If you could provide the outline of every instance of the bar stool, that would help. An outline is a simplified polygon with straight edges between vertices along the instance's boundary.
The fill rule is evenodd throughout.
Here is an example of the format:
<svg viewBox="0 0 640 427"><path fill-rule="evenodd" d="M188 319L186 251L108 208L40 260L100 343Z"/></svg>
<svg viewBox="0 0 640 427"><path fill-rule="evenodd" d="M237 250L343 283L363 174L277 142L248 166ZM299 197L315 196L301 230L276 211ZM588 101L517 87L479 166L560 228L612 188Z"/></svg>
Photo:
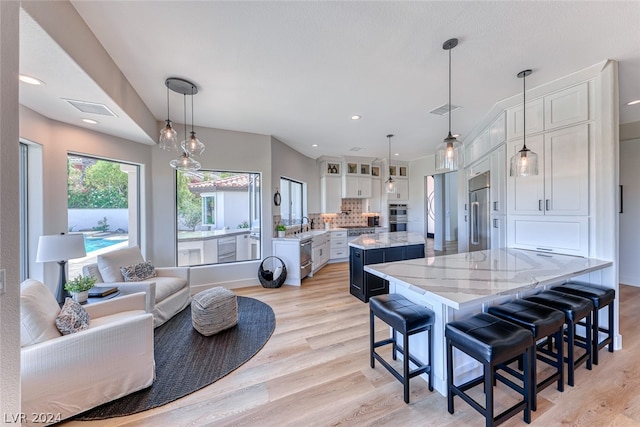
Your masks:
<svg viewBox="0 0 640 427"><path fill-rule="evenodd" d="M539 344L535 344L545 337L554 337L556 341L561 343L563 339L563 329L565 317L563 312L534 302L517 299L503 304L489 307L487 312L531 331L534 339L530 360L531 364L531 378L532 398L531 409L537 410L537 393L556 381L558 391L564 391L563 374L563 346L559 345L555 353L550 349L545 349L546 340ZM536 363L537 359L556 368L555 373L538 382Z"/></svg>
<svg viewBox="0 0 640 427"><path fill-rule="evenodd" d="M375 368L376 359L404 385L404 402L409 404L409 380L414 377L423 373L428 373L428 389L433 392L431 363L433 359L432 354L432 326L435 320L434 312L418 304L413 303L401 295L397 294L386 294L369 298L370 316L370 360L371 368ZM409 353L409 337L417 333L427 331L428 349L428 359L425 365ZM396 361L398 351L403 355L403 374L401 374L378 354L375 349L392 343L392 357ZM391 337L375 342L374 320L376 316L392 328ZM397 344L395 331L403 335L403 346ZM410 361L418 367L410 371L409 363Z"/></svg>
<svg viewBox="0 0 640 427"><path fill-rule="evenodd" d="M594 306L592 314L593 318L592 355L594 365L598 365L598 354L599 350L608 345L608 351L613 353L614 303L616 290L581 282L576 282L572 281L550 289L567 294L575 295L590 299ZM608 306L608 328L600 327L599 320L599 310ZM600 332L606 333L606 338L600 341ZM584 322L578 323L584 326Z"/></svg>
<svg viewBox="0 0 640 427"><path fill-rule="evenodd" d="M567 357L565 358L568 368L568 385L574 386L575 369L586 361L587 369L592 370L591 322L592 323L591 313L593 309L593 304L589 299L549 290L524 298L524 300L535 302L564 312L565 316L567 349ZM584 342L575 339L577 322L582 321L580 320L585 319L586 327L585 338ZM575 346L585 349L585 354L575 358ZM564 344L562 341L555 343L558 347Z"/></svg>
<svg viewBox="0 0 640 427"><path fill-rule="evenodd" d="M454 395L457 395L479 412L485 417L486 426L496 426L524 410L523 418L526 423L530 423L531 415L531 371L530 352L534 343L531 331L487 313L480 313L467 319L450 322L446 325L445 332L447 351L447 396L449 413L454 414ZM483 375L459 385L454 385L453 376L453 351L454 347L480 362L483 366ZM523 400L518 402L494 417L494 402L493 387L496 380L500 381L523 396ZM498 369L505 363L522 356L523 364L522 387L500 373ZM484 407L464 392L480 384L484 385L485 405Z"/></svg>

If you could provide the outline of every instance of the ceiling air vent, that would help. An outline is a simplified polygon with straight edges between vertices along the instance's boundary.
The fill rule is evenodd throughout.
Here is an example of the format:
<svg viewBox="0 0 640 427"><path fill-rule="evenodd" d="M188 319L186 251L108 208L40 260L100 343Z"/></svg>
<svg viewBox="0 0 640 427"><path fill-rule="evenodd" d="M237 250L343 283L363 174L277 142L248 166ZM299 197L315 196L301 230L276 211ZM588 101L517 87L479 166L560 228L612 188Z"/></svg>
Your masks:
<svg viewBox="0 0 640 427"><path fill-rule="evenodd" d="M83 113L98 114L98 115L109 116L117 117L106 105L98 103L94 103L85 101L72 100L62 98L67 102Z"/></svg>
<svg viewBox="0 0 640 427"><path fill-rule="evenodd" d="M442 116L446 115L449 111L449 104L443 104L442 106L438 107L433 110L430 111L431 114L441 115ZM452 104L451 106L451 110L452 112L462 107L458 106Z"/></svg>

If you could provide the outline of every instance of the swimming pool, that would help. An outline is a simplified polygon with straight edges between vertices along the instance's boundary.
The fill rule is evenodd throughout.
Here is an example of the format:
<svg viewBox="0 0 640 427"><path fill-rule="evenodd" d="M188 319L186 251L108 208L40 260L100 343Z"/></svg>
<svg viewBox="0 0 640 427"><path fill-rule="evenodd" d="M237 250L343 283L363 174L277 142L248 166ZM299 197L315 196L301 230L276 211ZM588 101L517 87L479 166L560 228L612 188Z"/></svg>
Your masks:
<svg viewBox="0 0 640 427"><path fill-rule="evenodd" d="M96 237L89 237L85 234L84 239L85 249L87 253L126 241L128 240L128 236L115 236L106 238Z"/></svg>

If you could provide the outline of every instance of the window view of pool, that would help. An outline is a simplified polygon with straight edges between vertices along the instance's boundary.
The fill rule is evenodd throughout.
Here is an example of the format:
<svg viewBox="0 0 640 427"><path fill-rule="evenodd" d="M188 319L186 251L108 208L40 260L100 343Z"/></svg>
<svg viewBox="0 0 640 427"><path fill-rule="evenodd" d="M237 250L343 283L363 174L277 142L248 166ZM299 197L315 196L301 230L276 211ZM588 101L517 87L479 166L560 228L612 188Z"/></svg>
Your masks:
<svg viewBox="0 0 640 427"><path fill-rule="evenodd" d="M84 234L85 249L87 253L108 247L128 240L128 235L118 235L99 237L94 237Z"/></svg>

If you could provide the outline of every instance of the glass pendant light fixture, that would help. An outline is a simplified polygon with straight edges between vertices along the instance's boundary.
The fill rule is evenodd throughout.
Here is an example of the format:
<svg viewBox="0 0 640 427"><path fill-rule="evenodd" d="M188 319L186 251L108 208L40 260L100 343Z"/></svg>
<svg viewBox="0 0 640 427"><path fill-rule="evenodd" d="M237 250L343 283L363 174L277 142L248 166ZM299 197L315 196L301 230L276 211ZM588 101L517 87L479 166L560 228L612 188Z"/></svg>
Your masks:
<svg viewBox="0 0 640 427"><path fill-rule="evenodd" d="M193 98L195 87L196 86L192 86L191 103L191 126L190 139L182 141L181 146L185 152L189 153L192 156L198 156L202 155L205 149L205 145L196 137L196 133L194 129L194 121ZM186 99L185 101L185 110L186 108Z"/></svg>
<svg viewBox="0 0 640 427"><path fill-rule="evenodd" d="M180 149L179 144L178 146L177 132L173 129L171 119L170 121L169 106L169 87L167 83L164 84L167 86L167 116L166 125L160 130L159 147L164 150L171 151L179 151Z"/></svg>
<svg viewBox="0 0 640 427"><path fill-rule="evenodd" d="M389 154L388 158L389 166L389 177L385 182L386 193L396 193L396 183L391 176L391 148L390 150L391 138L395 135L391 134L387 135L388 140Z"/></svg>
<svg viewBox="0 0 640 427"><path fill-rule="evenodd" d="M203 153L205 147L203 143L198 140L195 136L193 114L193 97L198 91L197 87L192 83L184 79L172 77L164 81L167 88L177 93L183 94L184 112L184 131L187 136L187 110L186 95L191 95L192 104L191 119L192 130L190 139L183 141L179 147L176 140L176 151L183 151L180 156L169 163L174 169L185 172L192 171L198 171L202 165L191 157L197 156ZM170 120L167 118L167 126L170 126Z"/></svg>
<svg viewBox="0 0 640 427"><path fill-rule="evenodd" d="M454 38L446 41L443 45L443 49L449 51L449 100L448 104L449 110L448 114L449 118L449 127L448 136L437 147L435 158L436 163L435 167L437 172L448 172L457 170L462 156L462 144L451 134L451 50L458 45L458 39Z"/></svg>
<svg viewBox="0 0 640 427"><path fill-rule="evenodd" d="M526 141L526 77L532 73L532 70L528 69L517 74L517 77L523 79L523 148L510 159L510 176L523 177L533 175L538 175L538 155L526 147Z"/></svg>

